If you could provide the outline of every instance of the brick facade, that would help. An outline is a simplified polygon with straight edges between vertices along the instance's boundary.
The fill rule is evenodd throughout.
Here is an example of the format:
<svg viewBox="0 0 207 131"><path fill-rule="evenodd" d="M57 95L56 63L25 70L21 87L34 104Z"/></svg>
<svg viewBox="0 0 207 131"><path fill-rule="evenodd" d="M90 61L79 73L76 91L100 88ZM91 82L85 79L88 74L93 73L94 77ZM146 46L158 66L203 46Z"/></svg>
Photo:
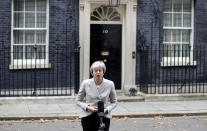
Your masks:
<svg viewBox="0 0 207 131"><path fill-rule="evenodd" d="M194 45L193 50L194 48L194 60L198 63L195 65L185 66L181 66L161 67L161 60L164 53L155 53L159 50L163 51L163 4L164 0L138 0L137 13L138 11L137 18L137 49L136 72L136 84L154 84L158 83L173 84L181 84L181 85L185 82L199 83L200 82L202 83L207 77L207 69L205 66L205 62L207 61L207 57L203 55L206 52L203 52L205 50L207 49L206 45L207 41L207 28L206 24L207 18L207 4L205 0L195 0L194 3ZM196 76L199 81L194 79ZM151 58L150 54L154 54ZM143 50L145 49L151 49L149 50ZM202 49L202 51L199 50Z"/></svg>
<svg viewBox="0 0 207 131"><path fill-rule="evenodd" d="M69 86L74 87L78 87L79 79L79 62L78 53L74 53L74 49L78 46L79 38L79 0L49 0L49 61L52 67L48 69L40 69L10 70L9 67L11 59L10 55L11 45L11 0L4 0L0 2L0 77L0 89L15 88L34 88L34 80L35 78L37 87L64 87ZM163 50L163 0L138 0L137 13L137 39L136 50L137 54L136 61L136 84L172 83L182 84L188 75L188 81L197 72L203 72L198 75L199 80L207 78L207 68L205 68L205 61L207 61L207 57L200 57L196 60L198 65L194 66L161 67L160 63L162 57L162 53L151 57L148 55L154 53L144 50L147 49L151 49L154 51L159 50ZM194 49L201 49L207 50L206 42L207 44L207 4L206 0L194 0ZM198 52L194 53L194 57L202 55Z"/></svg>
<svg viewBox="0 0 207 131"><path fill-rule="evenodd" d="M37 88L46 87L50 88L51 87L69 87L67 86L75 87L77 83L74 79L78 77L78 73L75 72L77 67L78 61L75 60L74 48L78 45L78 32L79 28L78 26L79 20L78 22L79 16L79 0L49 0L49 63L51 64L51 68L45 69L38 69L10 70L9 67L10 63L11 37L11 0L5 0L0 2L0 63L0 89L15 88L34 88L34 79L36 79L36 84Z"/></svg>

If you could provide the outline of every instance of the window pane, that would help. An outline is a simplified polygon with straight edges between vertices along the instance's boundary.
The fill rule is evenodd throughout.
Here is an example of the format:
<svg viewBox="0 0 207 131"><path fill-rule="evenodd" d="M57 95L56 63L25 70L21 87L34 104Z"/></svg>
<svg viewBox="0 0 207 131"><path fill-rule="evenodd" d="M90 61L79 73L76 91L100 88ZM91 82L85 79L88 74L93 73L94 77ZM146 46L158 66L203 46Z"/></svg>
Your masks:
<svg viewBox="0 0 207 131"><path fill-rule="evenodd" d="M23 27L24 19L24 14L22 13L14 13L14 27L18 28Z"/></svg>
<svg viewBox="0 0 207 131"><path fill-rule="evenodd" d="M185 57L189 57L190 55L190 48L189 44L183 44L182 47L182 56Z"/></svg>
<svg viewBox="0 0 207 131"><path fill-rule="evenodd" d="M46 49L44 45L37 45L39 46L34 47L36 46L26 46L26 59L45 59L46 57L45 53L46 53L45 49Z"/></svg>
<svg viewBox="0 0 207 131"><path fill-rule="evenodd" d="M37 11L46 11L46 0L37 0Z"/></svg>
<svg viewBox="0 0 207 131"><path fill-rule="evenodd" d="M175 42L181 42L181 31L179 30L172 30L172 41Z"/></svg>
<svg viewBox="0 0 207 131"><path fill-rule="evenodd" d="M173 23L174 27L182 27L182 14L180 13L174 13L174 18Z"/></svg>
<svg viewBox="0 0 207 131"><path fill-rule="evenodd" d="M181 12L182 10L182 0L173 0L173 8L174 6L173 11L176 12Z"/></svg>
<svg viewBox="0 0 207 131"><path fill-rule="evenodd" d="M171 57L179 57L180 55L180 50L181 52L180 47L180 45L178 44L173 44L172 47L171 53Z"/></svg>
<svg viewBox="0 0 207 131"><path fill-rule="evenodd" d="M25 51L26 49L26 55L25 53L26 57L25 55L26 59L35 59L35 47L33 46L26 46Z"/></svg>
<svg viewBox="0 0 207 131"><path fill-rule="evenodd" d="M46 13L37 13L37 28L45 28L46 26Z"/></svg>
<svg viewBox="0 0 207 131"><path fill-rule="evenodd" d="M13 58L16 59L23 59L23 46L14 46L13 49Z"/></svg>
<svg viewBox="0 0 207 131"><path fill-rule="evenodd" d="M14 0L14 11L23 11L24 9L24 0Z"/></svg>
<svg viewBox="0 0 207 131"><path fill-rule="evenodd" d="M108 8L108 13L110 16L113 12L114 11L113 8ZM99 16L99 14L94 14L95 16ZM97 12L98 11L94 12L97 13Z"/></svg>
<svg viewBox="0 0 207 131"><path fill-rule="evenodd" d="M191 3L192 5L191 0L183 0L183 11L186 12L191 12Z"/></svg>
<svg viewBox="0 0 207 131"><path fill-rule="evenodd" d="M183 17L183 27L191 27L191 14L184 14Z"/></svg>
<svg viewBox="0 0 207 131"><path fill-rule="evenodd" d="M39 44L45 44L46 42L46 31L37 31L36 34L36 43Z"/></svg>
<svg viewBox="0 0 207 131"><path fill-rule="evenodd" d="M164 26L167 27L172 27L172 13L164 13Z"/></svg>
<svg viewBox="0 0 207 131"><path fill-rule="evenodd" d="M118 12L114 12L110 17L110 19L108 19L104 18L103 21L109 21L107 20L114 21L120 21L120 14L119 16Z"/></svg>
<svg viewBox="0 0 207 131"><path fill-rule="evenodd" d="M23 31L14 31L14 44L23 44L23 33L24 35Z"/></svg>
<svg viewBox="0 0 207 131"><path fill-rule="evenodd" d="M25 10L28 11L35 11L35 0L25 0Z"/></svg>
<svg viewBox="0 0 207 131"><path fill-rule="evenodd" d="M25 27L28 28L34 28L35 26L35 13L25 13Z"/></svg>
<svg viewBox="0 0 207 131"><path fill-rule="evenodd" d="M188 30L183 30L182 33L182 42L189 42L190 44L190 31Z"/></svg>
<svg viewBox="0 0 207 131"><path fill-rule="evenodd" d="M164 42L171 42L171 30L164 30Z"/></svg>
<svg viewBox="0 0 207 131"><path fill-rule="evenodd" d="M25 31L25 44L34 44L35 42L34 37L35 39L34 35L35 37L35 32L33 31Z"/></svg>
<svg viewBox="0 0 207 131"><path fill-rule="evenodd" d="M171 45L169 44L164 44L164 57L170 57L171 47Z"/></svg>
<svg viewBox="0 0 207 131"><path fill-rule="evenodd" d="M172 57L173 53L172 45L169 45L168 48L168 57Z"/></svg>
<svg viewBox="0 0 207 131"><path fill-rule="evenodd" d="M179 44L167 45L167 43L164 47L164 53L165 51L164 56L167 57L179 57L180 55L180 45Z"/></svg>
<svg viewBox="0 0 207 131"><path fill-rule="evenodd" d="M108 7L106 6L101 7L103 8L104 15L105 14L109 13L106 11L108 11Z"/></svg>
<svg viewBox="0 0 207 131"><path fill-rule="evenodd" d="M40 45L38 46L37 47L36 58L39 59L45 59L46 57L45 56L46 50L44 49L46 49L44 45Z"/></svg>
<svg viewBox="0 0 207 131"><path fill-rule="evenodd" d="M164 0L164 12L172 12L172 0Z"/></svg>

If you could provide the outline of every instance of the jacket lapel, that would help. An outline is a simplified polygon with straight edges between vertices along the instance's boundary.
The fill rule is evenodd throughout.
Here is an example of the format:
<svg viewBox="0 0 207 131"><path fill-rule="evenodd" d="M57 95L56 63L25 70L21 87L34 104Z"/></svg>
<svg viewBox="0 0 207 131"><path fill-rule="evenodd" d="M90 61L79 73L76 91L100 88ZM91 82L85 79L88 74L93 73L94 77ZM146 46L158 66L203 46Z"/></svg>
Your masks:
<svg viewBox="0 0 207 131"><path fill-rule="evenodd" d="M98 90L94 80L94 78L92 78L92 87L94 92L94 94L95 92L100 99L100 95L99 90Z"/></svg>
<svg viewBox="0 0 207 131"><path fill-rule="evenodd" d="M105 79L103 77L103 80L99 88L98 89L99 95L100 95L104 92L105 88Z"/></svg>

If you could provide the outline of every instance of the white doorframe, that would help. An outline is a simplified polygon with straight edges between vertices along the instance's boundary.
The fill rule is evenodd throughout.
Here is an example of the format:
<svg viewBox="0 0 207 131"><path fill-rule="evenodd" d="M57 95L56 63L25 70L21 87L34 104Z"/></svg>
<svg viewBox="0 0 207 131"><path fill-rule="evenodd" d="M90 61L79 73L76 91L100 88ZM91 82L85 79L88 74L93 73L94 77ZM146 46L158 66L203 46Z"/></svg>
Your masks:
<svg viewBox="0 0 207 131"><path fill-rule="evenodd" d="M121 6L118 8L122 8L120 12L121 17L122 16L123 20L121 21L122 27L122 44L121 42L122 48L122 73L121 88L125 93L129 93L128 89L135 86L136 63L136 59L132 59L132 52L136 52L136 16L137 0L121 0ZM90 24L94 22L90 22L90 14L92 10L91 9L95 4L100 5L108 5L108 0L80 0L80 8L79 25L80 29L79 33L80 43L81 48L80 49L80 83L85 79L89 79L90 57ZM109 23L113 24L113 22L106 22L105 24Z"/></svg>

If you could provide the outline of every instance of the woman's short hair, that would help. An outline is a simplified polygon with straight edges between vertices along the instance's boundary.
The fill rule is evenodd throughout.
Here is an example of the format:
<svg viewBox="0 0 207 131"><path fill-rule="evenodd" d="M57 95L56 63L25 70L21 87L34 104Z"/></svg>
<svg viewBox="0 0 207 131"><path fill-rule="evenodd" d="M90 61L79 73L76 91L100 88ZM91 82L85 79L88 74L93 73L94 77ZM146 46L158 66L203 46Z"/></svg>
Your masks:
<svg viewBox="0 0 207 131"><path fill-rule="evenodd" d="M106 67L103 61L96 61L93 63L92 64L90 68L90 72L92 76L93 74L93 70L96 68L101 67L103 69L103 73L107 72L106 71Z"/></svg>

